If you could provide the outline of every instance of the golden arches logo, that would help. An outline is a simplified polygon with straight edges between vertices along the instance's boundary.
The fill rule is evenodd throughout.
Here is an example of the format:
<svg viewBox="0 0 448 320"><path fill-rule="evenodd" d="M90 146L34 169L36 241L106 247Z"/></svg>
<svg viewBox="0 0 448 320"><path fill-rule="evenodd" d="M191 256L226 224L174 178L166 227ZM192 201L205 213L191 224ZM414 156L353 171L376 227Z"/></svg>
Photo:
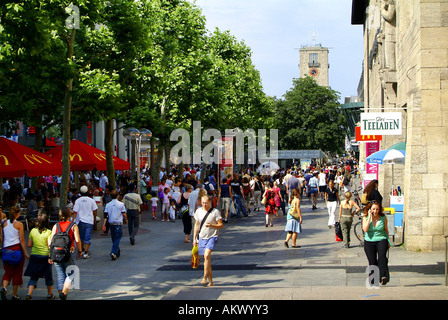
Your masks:
<svg viewBox="0 0 448 320"><path fill-rule="evenodd" d="M46 163L51 164L53 163L44 158L36 154L24 154L24 158L33 165L34 165L36 161L37 163L42 164L44 162L48 162ZM34 162L32 161L33 159L34 161Z"/></svg>
<svg viewBox="0 0 448 320"><path fill-rule="evenodd" d="M101 154L97 153L94 153L94 155L98 160L102 161L106 161L106 154L102 153Z"/></svg>
<svg viewBox="0 0 448 320"><path fill-rule="evenodd" d="M3 158L6 166L9 166L10 165L9 162L8 158L4 155L0 155L0 158Z"/></svg>
<svg viewBox="0 0 448 320"><path fill-rule="evenodd" d="M83 161L82 157L78 154L73 154L75 155L69 155L69 159L70 161L74 161L74 158L77 156L78 157L78 161L82 162Z"/></svg>

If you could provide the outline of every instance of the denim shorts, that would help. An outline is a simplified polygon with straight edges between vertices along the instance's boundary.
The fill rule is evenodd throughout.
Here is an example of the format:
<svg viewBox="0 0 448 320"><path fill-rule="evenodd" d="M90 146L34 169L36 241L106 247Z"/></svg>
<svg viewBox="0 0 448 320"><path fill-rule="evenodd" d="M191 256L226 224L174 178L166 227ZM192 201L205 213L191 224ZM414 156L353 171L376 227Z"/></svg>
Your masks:
<svg viewBox="0 0 448 320"><path fill-rule="evenodd" d="M80 237L81 242L82 242L85 244L91 244L91 236L93 229L93 224L91 224L85 223L80 221L78 225Z"/></svg>
<svg viewBox="0 0 448 320"><path fill-rule="evenodd" d="M213 251L218 239L217 237L212 237L208 239L204 239L200 238L199 237L198 250L199 255L204 255L206 249L211 249L209 250Z"/></svg>

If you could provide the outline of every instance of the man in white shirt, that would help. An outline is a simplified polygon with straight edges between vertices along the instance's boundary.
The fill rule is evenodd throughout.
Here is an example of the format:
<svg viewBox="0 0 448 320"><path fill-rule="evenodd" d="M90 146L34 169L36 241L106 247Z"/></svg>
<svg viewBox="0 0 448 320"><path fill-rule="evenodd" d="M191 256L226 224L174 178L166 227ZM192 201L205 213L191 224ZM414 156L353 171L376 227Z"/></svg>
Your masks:
<svg viewBox="0 0 448 320"><path fill-rule="evenodd" d="M197 207L198 207L197 204L200 189L202 189L202 184L200 183L198 183L196 187L197 187L196 189L191 192L188 200L189 210L191 216L193 216L196 211Z"/></svg>
<svg viewBox="0 0 448 320"><path fill-rule="evenodd" d="M166 174L165 168L163 167L161 167L161 171L159 173L159 181L161 181Z"/></svg>
<svg viewBox="0 0 448 320"><path fill-rule="evenodd" d="M130 183L129 188L129 192L124 196L123 201L127 211L127 216L129 220L128 227L131 245L135 245L135 237L138 231L139 227L139 214L142 214L143 210L143 202L140 196L135 191L135 185Z"/></svg>
<svg viewBox="0 0 448 320"><path fill-rule="evenodd" d="M110 254L112 260L116 260L116 258L120 256L120 249L119 244L121 240L122 236L122 227L123 223L127 223L126 209L123 203L117 200L119 194L117 190L113 190L110 194L112 200L108 203L106 205L104 213L105 213L105 217L102 229L105 233L106 229L106 223L109 222L109 227L111 234L112 244L112 248Z"/></svg>
<svg viewBox="0 0 448 320"><path fill-rule="evenodd" d="M319 186L319 192L321 195L321 199L324 200L324 196L327 185L327 178L326 174L325 174L323 169L321 169L319 175L318 174Z"/></svg>
<svg viewBox="0 0 448 320"><path fill-rule="evenodd" d="M83 185L80 189L81 197L77 199L75 203L73 208L74 214L73 221L79 220L78 224L80 236L83 248L83 252L82 257L85 259L89 258L88 250L91 244L91 236L94 225L96 222L97 210L98 208L96 203L93 199L88 196L88 187Z"/></svg>
<svg viewBox="0 0 448 320"><path fill-rule="evenodd" d="M108 178L105 174L104 172L103 172L99 180L99 185L101 189L102 189L104 193L106 189L106 188L108 184Z"/></svg>
<svg viewBox="0 0 448 320"><path fill-rule="evenodd" d="M216 209L212 208L211 197L207 195L201 198L201 207L197 209L194 215L195 221L193 247L198 243L199 255L204 255L204 274L201 283L203 285L213 286L211 259L211 255L218 239L219 229L223 229L223 223L221 213Z"/></svg>

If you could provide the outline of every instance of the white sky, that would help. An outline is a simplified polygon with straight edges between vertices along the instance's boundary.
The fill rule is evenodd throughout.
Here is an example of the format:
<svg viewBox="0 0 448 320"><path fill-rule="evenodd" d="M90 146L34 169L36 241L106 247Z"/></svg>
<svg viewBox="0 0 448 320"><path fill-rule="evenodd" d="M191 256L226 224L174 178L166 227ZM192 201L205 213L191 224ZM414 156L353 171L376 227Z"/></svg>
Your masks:
<svg viewBox="0 0 448 320"><path fill-rule="evenodd" d="M303 45L311 45L312 41L310 36L311 32L319 32L319 38L316 42L330 49L329 61L330 65L330 86L340 93L342 103L346 96L356 95L362 70L363 48L363 33L362 26L351 26L351 12L352 0L196 0L196 5L201 8L207 20L207 29L212 31L217 27L222 31L227 30L239 40L243 40L252 50L252 61L260 72L265 93L280 98L292 87L293 78L299 78L299 48Z"/></svg>

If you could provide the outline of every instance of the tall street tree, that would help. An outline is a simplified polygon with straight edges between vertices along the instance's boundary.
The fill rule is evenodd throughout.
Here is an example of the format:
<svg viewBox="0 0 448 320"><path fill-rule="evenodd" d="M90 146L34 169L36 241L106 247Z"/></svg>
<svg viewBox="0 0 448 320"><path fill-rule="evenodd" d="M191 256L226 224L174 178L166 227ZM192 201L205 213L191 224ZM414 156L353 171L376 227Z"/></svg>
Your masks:
<svg viewBox="0 0 448 320"><path fill-rule="evenodd" d="M292 88L285 94L284 98L275 102L276 120L276 126L279 131L280 143L280 147L285 150L306 150L319 149L333 153L343 150L346 131L344 127L345 122L345 118L341 110L338 93L330 88L319 86L315 80L310 77L294 79Z"/></svg>

